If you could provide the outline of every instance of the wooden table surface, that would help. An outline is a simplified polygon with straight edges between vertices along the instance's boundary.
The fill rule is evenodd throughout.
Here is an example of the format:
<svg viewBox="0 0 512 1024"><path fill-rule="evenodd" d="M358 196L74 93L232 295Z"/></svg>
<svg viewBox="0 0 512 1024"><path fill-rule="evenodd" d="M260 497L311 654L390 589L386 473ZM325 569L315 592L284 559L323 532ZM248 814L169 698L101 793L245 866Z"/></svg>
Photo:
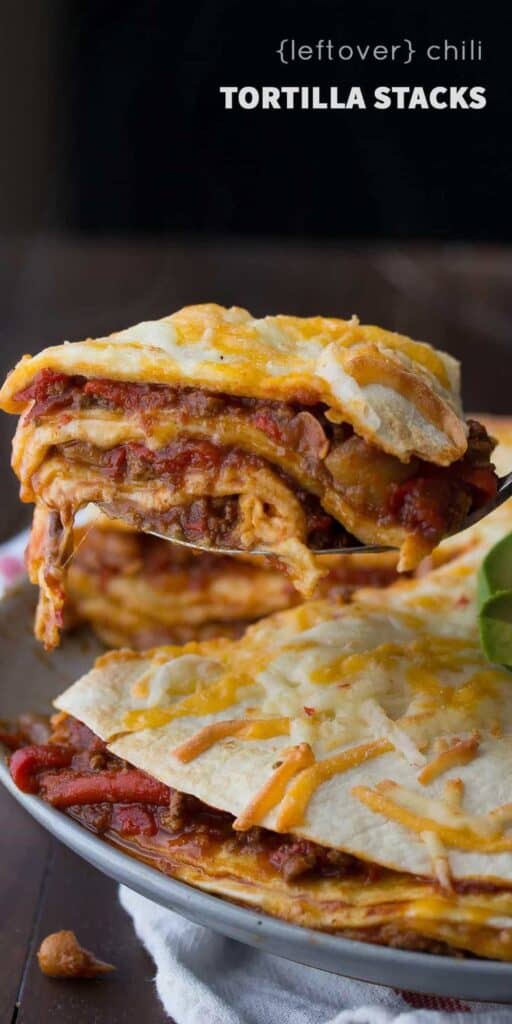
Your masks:
<svg viewBox="0 0 512 1024"><path fill-rule="evenodd" d="M0 376L23 354L61 340L92 336L163 315L184 304L207 300L246 306L259 315L269 312L350 316L354 312L367 322L379 323L447 349L463 360L466 408L512 414L512 250L493 247L383 246L268 241L132 240L128 239L0 239ZM0 795L0 909L0 1023L41 1024L56 1018L60 1024L118 1024L148 1021L157 1024L167 1020L152 986L153 964L134 935L130 921L117 902L116 886L49 837L3 791ZM62 928L74 928L84 944L118 967L115 974L99 982L56 982L41 976L34 955L44 935ZM0 540L12 534L29 521L30 509L19 506L16 483L7 465L14 420L3 416L0 428L1 481Z"/></svg>

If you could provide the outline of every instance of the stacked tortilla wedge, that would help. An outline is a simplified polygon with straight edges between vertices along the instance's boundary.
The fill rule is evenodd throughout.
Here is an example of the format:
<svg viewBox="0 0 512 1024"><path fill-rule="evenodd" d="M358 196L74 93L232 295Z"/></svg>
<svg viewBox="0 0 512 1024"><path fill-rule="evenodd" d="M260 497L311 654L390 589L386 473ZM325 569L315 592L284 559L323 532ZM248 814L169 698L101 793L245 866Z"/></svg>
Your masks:
<svg viewBox="0 0 512 1024"><path fill-rule="evenodd" d="M126 850L185 882L297 923L396 946L512 960L512 678L506 669L488 662L479 648L475 576L486 551L512 527L512 511L506 506L464 535L445 541L415 578L358 590L349 598L311 600L262 619L237 638L193 639L184 645L104 654L91 671L57 698L49 744L21 746L10 759L14 780ZM50 646L56 642L66 596L64 570L72 549L74 513L91 499L138 531L165 522L170 528L238 539L247 552L258 538L282 557L307 591L323 572L308 560L312 537L353 536L400 546L398 569L410 569L496 487L486 427L462 420L455 361L423 344L350 321L280 317L256 320L244 311L200 306L110 337L51 349L20 363L1 393L4 408L22 413L14 449L24 497L37 503L29 560L33 578L42 588L36 633ZM510 424L493 423L502 441L497 460L511 461ZM297 601L277 586L272 573L276 609ZM128 605L129 581L116 600Z"/></svg>

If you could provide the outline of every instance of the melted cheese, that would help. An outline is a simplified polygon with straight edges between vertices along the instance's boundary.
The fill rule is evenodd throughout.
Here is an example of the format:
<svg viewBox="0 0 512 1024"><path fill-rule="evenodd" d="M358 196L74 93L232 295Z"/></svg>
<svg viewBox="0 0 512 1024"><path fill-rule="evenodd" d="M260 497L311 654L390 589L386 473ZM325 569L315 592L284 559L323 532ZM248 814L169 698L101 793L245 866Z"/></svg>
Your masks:
<svg viewBox="0 0 512 1024"><path fill-rule="evenodd" d="M247 311L210 304L188 307L158 321L144 322L103 338L48 348L33 359L25 356L0 391L0 407L18 413L16 394L27 386L40 369L141 382L189 385L248 396L300 402L305 394L314 402L324 402L332 411L333 417L347 420L363 436L406 461L414 454L445 465L464 453L466 446L466 430L461 415L457 361L425 344L378 328L333 318L277 316L254 319ZM375 387L375 375L386 382ZM362 360L366 377L361 376Z"/></svg>
<svg viewBox="0 0 512 1024"><path fill-rule="evenodd" d="M170 708L150 708L142 710L135 710L127 712L123 719L123 729L130 731L155 728L165 724L176 718L187 716L215 714L228 708L237 703L239 690L252 685L252 680L248 677L226 674L219 681L186 697Z"/></svg>
<svg viewBox="0 0 512 1024"><path fill-rule="evenodd" d="M214 659L206 658L194 653L186 653L171 661L169 660L160 665L153 666L139 679L133 684L132 693L135 700L143 702L147 707L153 708L164 703L171 696L193 693L198 687L202 687L216 680L222 672L222 665Z"/></svg>
<svg viewBox="0 0 512 1024"><path fill-rule="evenodd" d="M395 643L384 643L372 651L353 654L348 654L344 651L338 658L334 658L311 673L311 681L318 685L330 685L334 683L340 683L359 674L379 668L389 669L395 659L403 655L403 648Z"/></svg>

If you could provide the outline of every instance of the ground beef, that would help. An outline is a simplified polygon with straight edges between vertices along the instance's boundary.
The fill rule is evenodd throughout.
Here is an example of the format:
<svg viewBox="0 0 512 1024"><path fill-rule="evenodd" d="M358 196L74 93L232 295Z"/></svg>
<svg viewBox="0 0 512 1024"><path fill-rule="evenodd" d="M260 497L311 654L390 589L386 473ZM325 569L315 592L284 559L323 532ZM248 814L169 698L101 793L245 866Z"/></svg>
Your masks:
<svg viewBox="0 0 512 1024"><path fill-rule="evenodd" d="M358 867L358 862L356 858L342 851L322 847L307 840L287 840L276 849L270 856L270 861L282 874L287 881L293 881L307 874L315 872L319 873L324 877L341 877L346 874L354 872Z"/></svg>
<svg viewBox="0 0 512 1024"><path fill-rule="evenodd" d="M186 824L187 806L187 799L186 795L176 790L171 789L170 798L168 809L160 813L160 824L171 832L177 832L183 830Z"/></svg>

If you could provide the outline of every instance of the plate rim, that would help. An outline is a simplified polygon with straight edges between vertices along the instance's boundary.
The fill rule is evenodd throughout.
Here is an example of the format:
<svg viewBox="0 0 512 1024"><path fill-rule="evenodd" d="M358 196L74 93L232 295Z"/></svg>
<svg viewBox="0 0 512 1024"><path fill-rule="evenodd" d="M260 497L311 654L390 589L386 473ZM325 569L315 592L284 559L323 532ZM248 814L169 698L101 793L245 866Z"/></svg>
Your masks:
<svg viewBox="0 0 512 1024"><path fill-rule="evenodd" d="M369 983L402 987L407 991L505 1004L512 1002L512 964L494 960L464 960L368 943L296 925L196 888L147 865L105 841L34 795L24 793L17 788L11 778L6 761L0 763L0 781L19 804L45 829L93 866L116 881L194 922L259 949L311 967ZM497 982L500 989L491 996L475 994L478 985L491 989ZM407 985L393 978L393 974L407 972ZM336 956L342 961L339 971L331 964ZM277 951L281 941L285 949Z"/></svg>

